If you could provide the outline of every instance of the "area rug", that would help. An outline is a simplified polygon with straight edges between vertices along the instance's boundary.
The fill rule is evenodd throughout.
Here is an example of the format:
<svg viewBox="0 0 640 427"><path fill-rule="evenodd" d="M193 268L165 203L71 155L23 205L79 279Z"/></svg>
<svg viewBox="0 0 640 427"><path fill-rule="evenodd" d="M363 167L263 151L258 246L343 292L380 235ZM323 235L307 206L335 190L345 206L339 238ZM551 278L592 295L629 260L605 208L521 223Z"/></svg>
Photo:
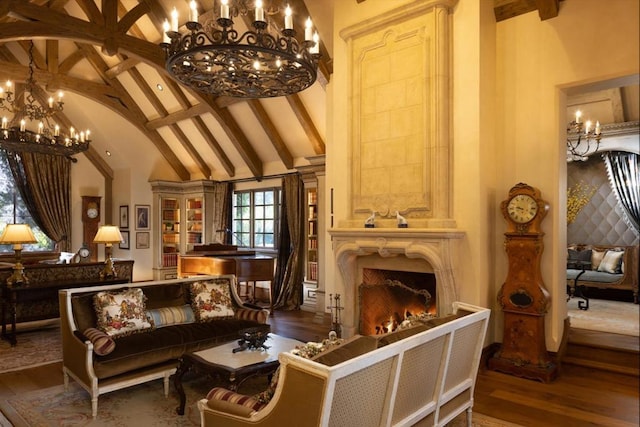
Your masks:
<svg viewBox="0 0 640 427"><path fill-rule="evenodd" d="M51 363L57 362L62 360L62 347L59 327L46 327L36 331L20 332L17 335L17 345L12 347L8 341L0 340L0 373L3 373L30 368Z"/></svg>
<svg viewBox="0 0 640 427"><path fill-rule="evenodd" d="M110 427L117 426L130 427L200 426L200 420L196 401L206 394L210 387L207 380L195 378L183 384L187 398L187 404L184 417L177 415L175 410L179 403L177 394L172 386L168 398L164 397L162 381L159 380L102 395L98 401L98 417L94 420L91 416L91 408L89 394L74 383L70 383L69 391L65 392L63 386L57 386L50 388L21 394L0 402L0 409L10 422L9 426L20 427L69 427L73 426ZM473 412L473 427L517 427L517 425ZM450 423L450 427L466 427L466 415L463 413ZM244 392L260 391L258 384L249 384Z"/></svg>
<svg viewBox="0 0 640 427"><path fill-rule="evenodd" d="M589 310L580 310L578 307L578 301L583 301L578 298L573 298L568 301L568 312L570 319L571 327L575 328L635 336L640 336L640 305L629 302L625 302L594 299L589 300Z"/></svg>

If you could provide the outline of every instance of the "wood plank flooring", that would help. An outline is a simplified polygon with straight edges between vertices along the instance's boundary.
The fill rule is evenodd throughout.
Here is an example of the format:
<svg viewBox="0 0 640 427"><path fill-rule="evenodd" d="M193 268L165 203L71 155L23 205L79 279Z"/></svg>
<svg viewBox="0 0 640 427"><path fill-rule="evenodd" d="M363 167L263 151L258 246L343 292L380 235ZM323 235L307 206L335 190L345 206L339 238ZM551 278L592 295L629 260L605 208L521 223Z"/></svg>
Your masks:
<svg viewBox="0 0 640 427"><path fill-rule="evenodd" d="M474 411L503 420L527 426L640 426L639 393L639 378L580 366L563 365L558 379L549 384L520 378L481 368L478 377L475 395ZM39 367L0 375L0 400L9 395L62 384L61 362ZM302 311L283 312L277 311L271 320L272 332L306 341L317 341L325 337L329 330L330 316L326 316L321 323L314 323L314 313Z"/></svg>

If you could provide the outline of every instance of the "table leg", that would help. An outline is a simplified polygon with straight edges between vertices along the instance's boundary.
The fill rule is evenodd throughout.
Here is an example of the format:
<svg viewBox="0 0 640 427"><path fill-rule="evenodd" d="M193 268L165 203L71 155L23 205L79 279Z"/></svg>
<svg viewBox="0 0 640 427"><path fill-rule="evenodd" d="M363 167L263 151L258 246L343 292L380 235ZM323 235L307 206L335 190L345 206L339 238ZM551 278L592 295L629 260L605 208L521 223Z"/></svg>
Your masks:
<svg viewBox="0 0 640 427"><path fill-rule="evenodd" d="M186 395L182 383L182 378L186 372L188 372L191 368L191 364L185 359L181 359L181 360L174 376L174 385L179 396L180 404L176 411L178 415L184 415L184 413L186 402Z"/></svg>
<svg viewBox="0 0 640 427"><path fill-rule="evenodd" d="M8 302L9 308L9 315L11 319L11 333L7 333L7 321L6 317L7 299L6 294L3 299L2 304L2 339L6 340L10 342L11 346L15 346L17 344L16 333L16 325L17 311L16 307L17 301L16 297L15 292L11 292L9 297L10 301Z"/></svg>

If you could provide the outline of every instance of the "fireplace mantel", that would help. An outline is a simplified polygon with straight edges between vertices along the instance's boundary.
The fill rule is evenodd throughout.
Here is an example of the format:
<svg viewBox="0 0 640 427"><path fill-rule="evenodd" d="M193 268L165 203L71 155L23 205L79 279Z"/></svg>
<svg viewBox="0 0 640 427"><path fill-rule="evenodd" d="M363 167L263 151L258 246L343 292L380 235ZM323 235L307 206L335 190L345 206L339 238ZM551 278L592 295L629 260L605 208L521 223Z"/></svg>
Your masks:
<svg viewBox="0 0 640 427"><path fill-rule="evenodd" d="M457 244L466 234L458 229L386 228L335 228L328 231L332 238L334 255L343 280L342 286L336 286L336 293L342 293L341 301L344 307L342 319L343 334L348 337L358 332L358 287L362 281L362 260L375 257L374 263L384 265L383 268L409 271L417 265L421 271L433 272L436 277L437 290L436 294L438 315L445 315L451 310L452 304L457 298L455 272L459 264ZM343 291L339 292L340 287Z"/></svg>

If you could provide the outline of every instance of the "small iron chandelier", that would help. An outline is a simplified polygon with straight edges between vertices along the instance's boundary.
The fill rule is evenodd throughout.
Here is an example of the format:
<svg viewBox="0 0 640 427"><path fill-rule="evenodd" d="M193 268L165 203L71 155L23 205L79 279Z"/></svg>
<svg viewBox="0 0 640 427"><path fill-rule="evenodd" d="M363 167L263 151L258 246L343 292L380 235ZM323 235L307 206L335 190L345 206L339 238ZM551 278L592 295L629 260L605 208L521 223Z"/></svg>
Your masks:
<svg viewBox="0 0 640 427"><path fill-rule="evenodd" d="M178 30L178 13L174 7L171 16L171 23L165 19L163 43L159 44L165 50L167 71L179 81L197 91L214 95L242 98L260 98L284 96L299 92L311 86L316 80L319 55L319 36L313 30L310 18L306 22L303 41L297 40L291 8L287 4L284 17L284 26L281 32L268 30L277 26L273 19L268 23L266 15L276 15L281 10L269 0L269 6L265 8L261 0L214 0L214 10L217 18L202 25L198 22L198 13L196 1L190 1L190 16L185 28L189 31L182 35ZM241 34L235 29L233 19L241 15L250 15L253 9L253 28Z"/></svg>
<svg viewBox="0 0 640 427"><path fill-rule="evenodd" d="M24 93L14 95L12 81L7 81L4 88L0 87L0 110L5 110L13 115L10 121L5 115L1 120L0 133L0 147L11 152L34 152L46 154L60 155L68 157L88 149L90 140L90 130L78 132L71 126L68 136L62 134L59 125L53 123L53 115L63 111L62 92L58 93L57 101L52 97L48 97L48 105L44 106L39 103L34 96L37 86L34 76L33 42L31 42L29 50L29 75L25 83ZM27 122L38 122L37 131L27 129Z"/></svg>
<svg viewBox="0 0 640 427"><path fill-rule="evenodd" d="M574 120L568 124L567 131L567 161L586 161L589 154L592 154L598 150L601 138L601 129L599 121L596 121L595 127L592 127L592 122L588 120L585 124L581 121L582 111L576 111ZM595 144L592 146L593 141Z"/></svg>

